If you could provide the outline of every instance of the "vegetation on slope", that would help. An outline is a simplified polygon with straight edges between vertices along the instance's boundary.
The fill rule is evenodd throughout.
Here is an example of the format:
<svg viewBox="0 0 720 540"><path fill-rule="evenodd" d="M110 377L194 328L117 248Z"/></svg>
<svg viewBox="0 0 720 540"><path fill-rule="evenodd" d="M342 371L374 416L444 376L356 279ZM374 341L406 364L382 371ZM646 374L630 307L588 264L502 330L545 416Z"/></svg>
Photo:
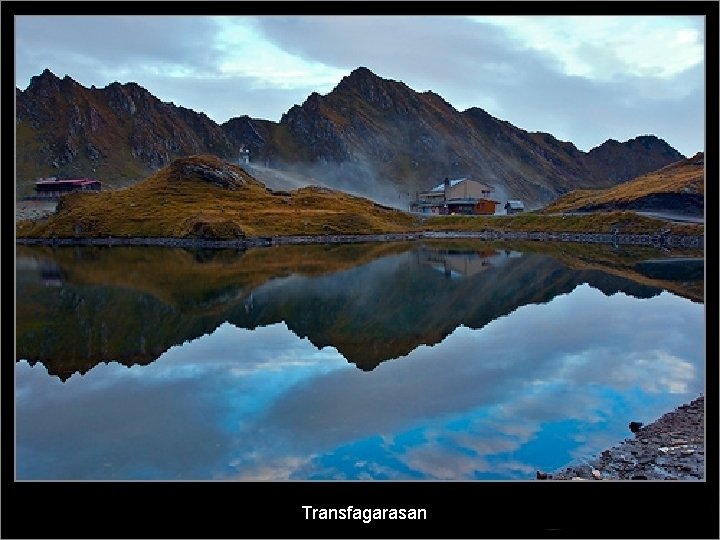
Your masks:
<svg viewBox="0 0 720 540"><path fill-rule="evenodd" d="M399 232L412 229L417 220L407 213L378 205L368 200L325 188L307 187L285 193L273 193L241 168L211 156L194 156L179 159L144 181L125 189L97 194L75 193L63 197L54 216L43 222L19 222L17 227L18 237L71 238L100 237L160 237L228 239L256 236L304 234L334 234Z"/></svg>
<svg viewBox="0 0 720 540"><path fill-rule="evenodd" d="M534 231L578 233L586 232L601 233L612 233L616 231L620 234L653 234L666 231L676 234L696 235L703 234L703 226L698 224L690 224L672 223L628 212L616 211L583 215L551 215L535 212L530 212L507 216L438 216L427 219L423 226L424 230L455 231Z"/></svg>
<svg viewBox="0 0 720 540"><path fill-rule="evenodd" d="M693 205L693 201L697 201L701 210L704 191L704 160L702 152L692 157L608 189L574 191L562 197L543 210L548 213L647 207L653 199L659 204L664 204L659 200L669 201L672 195L675 199L674 205Z"/></svg>
<svg viewBox="0 0 720 540"><path fill-rule="evenodd" d="M422 217L379 205L369 200L326 188L306 187L289 192L273 192L240 168L211 156L194 156L179 159L139 184L124 189L99 193L72 193L62 198L55 215L40 221L18 221L17 237L36 238L84 238L97 237L143 238L152 237L218 239L240 239L246 237L289 235L366 234L426 231L535 231L579 233L583 232L633 234L654 234L664 232L679 234L703 234L703 225L671 223L627 212L600 212L584 215L550 215L539 211L507 216L446 216Z"/></svg>

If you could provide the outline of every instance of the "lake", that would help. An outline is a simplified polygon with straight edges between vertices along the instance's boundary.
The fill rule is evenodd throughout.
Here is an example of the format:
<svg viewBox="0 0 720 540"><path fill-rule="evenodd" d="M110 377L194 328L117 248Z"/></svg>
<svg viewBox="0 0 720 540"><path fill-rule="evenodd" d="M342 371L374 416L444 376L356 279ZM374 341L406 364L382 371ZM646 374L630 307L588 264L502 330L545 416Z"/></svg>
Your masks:
<svg viewBox="0 0 720 540"><path fill-rule="evenodd" d="M16 247L16 362L15 366L16 476L17 480L523 480L584 460L630 436L628 421L650 422L705 391L704 269L702 253L671 254L651 248L570 244L431 241L348 245L280 246L247 250L193 250L144 247Z"/></svg>

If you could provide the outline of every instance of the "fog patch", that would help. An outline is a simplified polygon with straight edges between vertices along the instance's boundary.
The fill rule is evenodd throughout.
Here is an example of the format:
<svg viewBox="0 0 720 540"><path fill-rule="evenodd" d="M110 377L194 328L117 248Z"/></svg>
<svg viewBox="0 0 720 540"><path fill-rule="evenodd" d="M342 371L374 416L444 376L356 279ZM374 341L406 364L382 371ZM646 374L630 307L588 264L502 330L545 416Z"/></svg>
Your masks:
<svg viewBox="0 0 720 540"><path fill-rule="evenodd" d="M265 160L242 165L248 172L272 190L289 191L308 186L318 186L342 191L349 194L369 199L379 204L407 211L410 203L410 193L404 188L397 186L392 179L378 173L363 157L357 156L352 160L334 162L323 160L313 163L287 163L275 157Z"/></svg>

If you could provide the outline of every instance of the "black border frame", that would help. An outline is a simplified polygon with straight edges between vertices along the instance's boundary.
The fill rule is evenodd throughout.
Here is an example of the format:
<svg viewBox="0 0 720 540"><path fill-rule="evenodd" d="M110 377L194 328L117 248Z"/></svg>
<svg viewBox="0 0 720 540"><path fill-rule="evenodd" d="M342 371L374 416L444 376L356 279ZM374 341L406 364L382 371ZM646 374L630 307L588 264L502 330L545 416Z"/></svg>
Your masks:
<svg viewBox="0 0 720 540"><path fill-rule="evenodd" d="M706 430L706 482L280 482L14 482L14 423L9 420L14 407L13 362L7 357L3 365L2 486L1 538L656 538L718 538L718 437L717 363L718 235L718 3L713 1L621 2L289 2L63 2L5 1L1 3L3 53L1 94L4 205L3 250L7 258L14 243L9 191L14 172L14 132L10 122L10 111L14 111L14 93L9 93L14 77L14 15L44 14L135 14L139 15L282 14L408 14L534 14L706 15L706 288ZM302 505L318 507L388 507L427 508L426 521L306 521ZM3 279L4 307L10 302L10 279ZM3 327L6 348L15 340L6 321ZM5 278L9 274L8 262L3 266Z"/></svg>

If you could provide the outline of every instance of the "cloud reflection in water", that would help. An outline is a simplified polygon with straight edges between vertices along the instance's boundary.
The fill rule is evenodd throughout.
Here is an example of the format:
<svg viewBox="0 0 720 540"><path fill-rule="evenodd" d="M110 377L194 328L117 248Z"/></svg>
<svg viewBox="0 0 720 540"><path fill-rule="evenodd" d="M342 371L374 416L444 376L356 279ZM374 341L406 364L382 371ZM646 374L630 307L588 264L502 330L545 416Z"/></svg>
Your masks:
<svg viewBox="0 0 720 540"><path fill-rule="evenodd" d="M478 330L461 326L437 346L420 346L407 356L384 363L366 374L348 363L332 346L319 350L307 340L297 338L283 323L247 331L225 323L210 335L173 348L149 366L98 365L84 376L72 376L65 384L22 362L17 365L18 478L231 478L251 480L322 479L457 479L532 478L536 469L550 470L626 438L628 419L648 422L704 391L703 306L667 293L641 300L619 293L609 297L585 284L545 304L524 306Z"/></svg>

